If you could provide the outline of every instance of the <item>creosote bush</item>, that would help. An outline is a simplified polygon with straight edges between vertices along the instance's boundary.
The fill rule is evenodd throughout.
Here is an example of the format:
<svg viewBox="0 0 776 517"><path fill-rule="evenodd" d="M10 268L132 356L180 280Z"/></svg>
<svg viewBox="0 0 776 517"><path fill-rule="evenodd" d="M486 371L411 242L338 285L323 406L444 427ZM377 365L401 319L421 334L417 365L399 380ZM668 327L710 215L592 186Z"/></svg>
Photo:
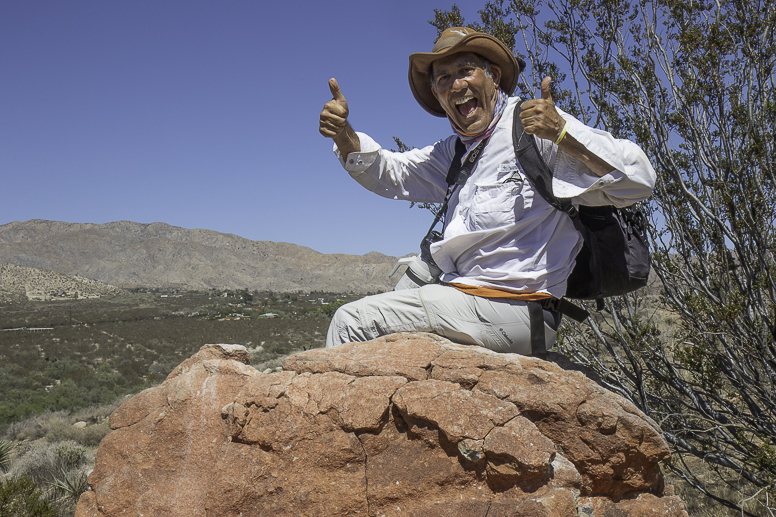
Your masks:
<svg viewBox="0 0 776 517"><path fill-rule="evenodd" d="M632 401L660 425L675 454L669 468L707 496L741 515L776 515L776 201L776 3L772 0L496 0L486 3L472 27L495 35L530 64L517 89L522 98L534 98L544 76L551 76L553 101L583 122L637 142L648 155L659 177L653 198L642 206L651 219L652 262L661 294L641 293L608 301L604 318L588 320L588 325L567 327L559 344L571 358L592 368L608 388ZM455 4L449 11L436 10L432 24L439 29L467 24ZM663 330L665 317L674 320L670 333Z"/></svg>
<svg viewBox="0 0 776 517"><path fill-rule="evenodd" d="M57 513L50 503L44 496L42 492L35 483L28 478L24 477L0 480L0 517L56 517Z"/></svg>

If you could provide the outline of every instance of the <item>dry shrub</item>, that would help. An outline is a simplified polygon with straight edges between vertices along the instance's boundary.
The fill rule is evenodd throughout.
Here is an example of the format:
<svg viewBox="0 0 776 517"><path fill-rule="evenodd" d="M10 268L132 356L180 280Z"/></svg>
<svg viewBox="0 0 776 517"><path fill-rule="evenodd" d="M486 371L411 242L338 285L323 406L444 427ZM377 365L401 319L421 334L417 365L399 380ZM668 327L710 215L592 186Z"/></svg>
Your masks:
<svg viewBox="0 0 776 517"><path fill-rule="evenodd" d="M89 423L98 423L103 421L108 418L113 411L129 398L128 396L122 396L112 403L103 405L89 407L81 409L73 413L72 416L74 422L83 421Z"/></svg>
<svg viewBox="0 0 776 517"><path fill-rule="evenodd" d="M47 443L42 441L32 444L13 462L9 473L10 477L28 477L37 484L42 486L55 480L63 468L69 468L78 467L85 459L86 450L73 441L54 443Z"/></svg>
<svg viewBox="0 0 776 517"><path fill-rule="evenodd" d="M286 359L287 356L283 356L278 358L268 360L255 364L254 364L252 359L250 364L260 372L262 372L268 369L275 370L282 366L282 362Z"/></svg>
<svg viewBox="0 0 776 517"><path fill-rule="evenodd" d="M68 441L72 441L87 447L96 447L104 437L111 430L106 419L101 422L96 424L88 425L83 428L78 428L68 423L59 422L48 427L45 437L51 442Z"/></svg>
<svg viewBox="0 0 776 517"><path fill-rule="evenodd" d="M48 411L39 415L34 415L20 421L9 424L5 433L5 439L16 441L33 440L45 438L50 442L54 442L71 440L87 447L97 446L103 437L110 431L107 421L108 416L127 398L123 397L111 404L90 407L79 410L72 414L65 411ZM87 426L83 428L74 427L75 422L86 422Z"/></svg>
<svg viewBox="0 0 776 517"><path fill-rule="evenodd" d="M39 424L41 437L45 438L50 442L61 441L69 438L58 438L61 437L66 436L68 430L73 428L73 422L72 418L66 413L63 415L58 415L45 420Z"/></svg>
<svg viewBox="0 0 776 517"><path fill-rule="evenodd" d="M692 517L739 517L743 515L766 516L774 516L755 498L741 502L741 507L747 514L738 509L729 508L700 492L677 473L665 468L664 473L667 484L673 485L675 492L684 502L688 514ZM692 470L694 475L713 488L715 493L723 499L736 500L742 488L745 484L745 480L741 479L736 485L726 485L720 482L716 472L714 466L689 455L685 455L683 459L687 468ZM675 463L679 461L679 454L675 453L671 461Z"/></svg>
<svg viewBox="0 0 776 517"><path fill-rule="evenodd" d="M38 415L33 415L17 422L13 422L6 427L5 438L18 441L39 439L46 436L46 429L58 422L69 419L68 412L64 411L47 411Z"/></svg>

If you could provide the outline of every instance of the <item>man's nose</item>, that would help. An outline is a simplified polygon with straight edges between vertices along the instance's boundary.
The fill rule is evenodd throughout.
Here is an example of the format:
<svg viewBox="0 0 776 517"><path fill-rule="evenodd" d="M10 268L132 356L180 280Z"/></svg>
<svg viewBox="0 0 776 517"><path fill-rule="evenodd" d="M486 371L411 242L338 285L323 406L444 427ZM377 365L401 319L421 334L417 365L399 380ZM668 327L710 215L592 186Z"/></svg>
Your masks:
<svg viewBox="0 0 776 517"><path fill-rule="evenodd" d="M452 88L453 90L457 91L465 89L468 87L468 82L467 82L465 77L463 76L459 76L461 77L456 77L453 83Z"/></svg>

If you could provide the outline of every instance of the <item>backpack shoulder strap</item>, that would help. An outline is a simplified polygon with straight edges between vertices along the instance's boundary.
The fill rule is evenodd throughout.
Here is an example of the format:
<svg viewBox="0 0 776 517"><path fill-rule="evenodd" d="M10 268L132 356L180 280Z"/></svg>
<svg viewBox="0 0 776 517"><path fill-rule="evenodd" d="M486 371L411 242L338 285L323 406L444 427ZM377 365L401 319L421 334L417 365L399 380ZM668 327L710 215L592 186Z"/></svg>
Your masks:
<svg viewBox="0 0 776 517"><path fill-rule="evenodd" d="M513 142L516 158L520 163L524 172L529 179L535 191L539 193L547 202L557 209L568 213L569 208L575 209L569 200L561 200L554 196L552 188L552 174L539 152L534 136L525 132L524 128L520 119L522 101L516 105L513 115Z"/></svg>
<svg viewBox="0 0 776 517"><path fill-rule="evenodd" d="M455 144L455 154L453 160L450 165L446 179L448 186L456 184L460 172L462 168L462 159L466 151L466 147L458 137Z"/></svg>
<svg viewBox="0 0 776 517"><path fill-rule="evenodd" d="M552 189L552 183L553 175L540 154L533 135L526 133L520 119L521 101L516 105L513 115L513 144L516 157L535 191L539 193L551 206L566 213L570 218L576 230L581 234L591 251L591 267L594 278L594 284L599 294L598 299L599 311L602 304L602 281L598 247L596 239L592 236L589 230L582 222L578 210L572 204L570 199L560 199L555 196Z"/></svg>

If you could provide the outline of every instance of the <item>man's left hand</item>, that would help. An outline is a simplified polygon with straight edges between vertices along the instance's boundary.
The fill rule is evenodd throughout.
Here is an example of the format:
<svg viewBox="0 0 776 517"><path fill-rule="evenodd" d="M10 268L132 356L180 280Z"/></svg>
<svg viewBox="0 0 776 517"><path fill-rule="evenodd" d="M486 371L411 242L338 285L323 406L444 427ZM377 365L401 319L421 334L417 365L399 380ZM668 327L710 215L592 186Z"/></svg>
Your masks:
<svg viewBox="0 0 776 517"><path fill-rule="evenodd" d="M541 98L526 101L522 104L520 118L526 133L535 135L541 138L553 141L558 139L567 121L565 121L556 110L550 91L551 77L545 77L541 84Z"/></svg>

